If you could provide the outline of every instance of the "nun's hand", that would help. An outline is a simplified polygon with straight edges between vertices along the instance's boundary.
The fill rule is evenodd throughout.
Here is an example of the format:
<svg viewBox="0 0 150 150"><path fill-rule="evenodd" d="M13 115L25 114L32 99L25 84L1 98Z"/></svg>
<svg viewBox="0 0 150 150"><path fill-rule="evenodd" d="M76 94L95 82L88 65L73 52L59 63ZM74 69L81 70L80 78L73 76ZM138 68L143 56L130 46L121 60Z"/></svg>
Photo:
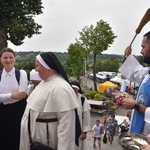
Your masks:
<svg viewBox="0 0 150 150"><path fill-rule="evenodd" d="M87 133L86 132L82 132L81 137L80 136L81 140L85 140L87 136Z"/></svg>

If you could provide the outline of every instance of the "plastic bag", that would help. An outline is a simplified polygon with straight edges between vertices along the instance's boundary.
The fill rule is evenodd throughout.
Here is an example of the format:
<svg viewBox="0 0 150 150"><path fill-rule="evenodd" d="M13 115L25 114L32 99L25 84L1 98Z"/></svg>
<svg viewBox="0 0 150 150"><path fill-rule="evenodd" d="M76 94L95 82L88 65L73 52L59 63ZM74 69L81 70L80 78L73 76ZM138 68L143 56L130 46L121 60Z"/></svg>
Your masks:
<svg viewBox="0 0 150 150"><path fill-rule="evenodd" d="M105 143L107 143L107 138L106 131L104 131L103 138L103 143L107 144Z"/></svg>

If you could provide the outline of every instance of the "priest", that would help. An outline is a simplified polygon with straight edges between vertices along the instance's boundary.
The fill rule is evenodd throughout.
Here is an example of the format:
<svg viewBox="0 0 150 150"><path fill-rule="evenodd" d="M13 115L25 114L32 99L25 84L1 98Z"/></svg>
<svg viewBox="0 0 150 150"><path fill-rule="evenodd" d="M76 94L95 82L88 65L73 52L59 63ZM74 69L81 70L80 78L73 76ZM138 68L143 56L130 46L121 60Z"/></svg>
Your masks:
<svg viewBox="0 0 150 150"><path fill-rule="evenodd" d="M135 83L139 84L139 87L136 94L134 98L127 98L123 100L123 106L127 109L132 109L131 122L130 128L130 132L147 135L150 133L150 120L148 116L150 111L149 106L150 108L150 91L149 93L150 85L150 68L148 67L144 67L137 61L135 57L131 54L132 50L131 46L128 46L125 51L126 60L125 61L121 67L120 66L119 70L126 78ZM147 64L150 64L150 31L143 36L142 45L141 43L142 50L141 48L141 53L143 56L143 62Z"/></svg>

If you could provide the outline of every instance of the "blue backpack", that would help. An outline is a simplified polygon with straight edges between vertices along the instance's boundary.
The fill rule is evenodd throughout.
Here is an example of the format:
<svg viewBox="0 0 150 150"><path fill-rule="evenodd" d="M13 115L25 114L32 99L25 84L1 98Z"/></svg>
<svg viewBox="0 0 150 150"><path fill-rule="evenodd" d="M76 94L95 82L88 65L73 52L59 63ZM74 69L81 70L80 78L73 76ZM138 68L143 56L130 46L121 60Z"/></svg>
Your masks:
<svg viewBox="0 0 150 150"><path fill-rule="evenodd" d="M20 82L19 84L20 81L20 70L16 68L15 69L15 73L16 79L18 83L19 86ZM1 80L2 70L0 70L0 82Z"/></svg>
<svg viewBox="0 0 150 150"><path fill-rule="evenodd" d="M104 130L103 125L100 125L100 134L103 134L104 132Z"/></svg>

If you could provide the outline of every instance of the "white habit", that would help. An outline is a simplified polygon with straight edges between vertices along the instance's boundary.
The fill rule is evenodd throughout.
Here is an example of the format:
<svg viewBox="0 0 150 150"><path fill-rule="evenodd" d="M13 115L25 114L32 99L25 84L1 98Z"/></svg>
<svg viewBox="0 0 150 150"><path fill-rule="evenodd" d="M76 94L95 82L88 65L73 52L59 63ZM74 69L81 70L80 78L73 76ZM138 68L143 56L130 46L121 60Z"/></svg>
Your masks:
<svg viewBox="0 0 150 150"><path fill-rule="evenodd" d="M51 77L46 81L41 81L41 82L33 91L27 100L27 106L24 114L22 120L21 127L21 131L20 150L29 150L29 145L28 124L28 116L29 110L30 108L31 124L30 126L31 130L31 135L33 139L33 141L37 141L47 145L46 127L46 123L36 122L37 117L38 118L45 118L49 119L52 118L56 118L59 120L56 122L52 122L48 123L49 129L49 139L50 143L49 146L55 149L60 150L75 150L75 113L74 109L78 107L77 100L75 93L72 88L63 78L58 75L54 75Z"/></svg>
<svg viewBox="0 0 150 150"><path fill-rule="evenodd" d="M81 131L84 132L86 132L91 131L91 127L90 122L91 124L90 117L90 110L91 108L86 97L84 97L85 99L82 107L81 97L82 96L79 92L77 95L78 99L77 101L79 105L79 107L77 109L79 117L81 127ZM86 138L83 142L79 137L79 147L76 146L76 150L87 150L86 145Z"/></svg>

